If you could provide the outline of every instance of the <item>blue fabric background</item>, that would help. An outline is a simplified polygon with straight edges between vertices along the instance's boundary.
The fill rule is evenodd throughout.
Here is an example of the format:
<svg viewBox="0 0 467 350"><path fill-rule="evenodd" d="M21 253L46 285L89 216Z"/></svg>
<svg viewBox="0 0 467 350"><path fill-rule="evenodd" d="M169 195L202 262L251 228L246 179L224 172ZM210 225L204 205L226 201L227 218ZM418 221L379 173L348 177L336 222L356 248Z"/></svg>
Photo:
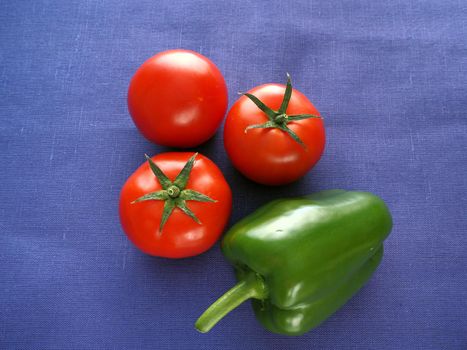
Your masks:
<svg viewBox="0 0 467 350"><path fill-rule="evenodd" d="M458 0L402 1L239 1L235 2L186 0L0 1L0 310L0 348L156 349L467 349L467 2ZM197 149L219 164L235 192L231 224L273 198L333 188L360 189L375 192L388 202L396 223L387 243L383 263L365 288L322 326L303 336L294 338L267 333L256 321L248 302L232 313L210 333L202 336L193 329L194 321L209 304L235 282L231 268L223 258L218 245L199 257L183 260L164 260L143 255L128 242L120 227L117 210L119 191L127 176L144 160L143 153L153 154L167 150L145 141L135 128L127 112L126 95L129 79L143 61L159 51L180 47L198 51L213 60L223 72L229 88L230 106L238 92L266 82L285 82L285 72L291 72L295 87L308 95L325 117L328 139L323 160L302 180L287 187L271 188L255 185L238 174L227 160L220 132L209 142Z"/></svg>

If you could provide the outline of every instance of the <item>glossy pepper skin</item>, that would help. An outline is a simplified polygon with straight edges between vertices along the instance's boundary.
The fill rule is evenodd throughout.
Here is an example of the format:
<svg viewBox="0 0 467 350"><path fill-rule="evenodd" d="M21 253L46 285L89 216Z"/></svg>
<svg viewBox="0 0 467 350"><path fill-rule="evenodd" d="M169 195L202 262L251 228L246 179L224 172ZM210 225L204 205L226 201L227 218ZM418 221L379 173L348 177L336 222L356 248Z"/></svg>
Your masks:
<svg viewBox="0 0 467 350"><path fill-rule="evenodd" d="M239 283L218 300L198 319L196 326L199 331L206 332L226 314L245 300L253 297L253 308L259 321L271 332L289 335L300 335L319 325L349 300L367 281L380 263L383 253L383 242L392 229L392 220L388 208L380 198L370 193L339 190L330 190L299 198L276 200L262 207L233 226L223 239L222 250L227 259L234 265Z"/></svg>

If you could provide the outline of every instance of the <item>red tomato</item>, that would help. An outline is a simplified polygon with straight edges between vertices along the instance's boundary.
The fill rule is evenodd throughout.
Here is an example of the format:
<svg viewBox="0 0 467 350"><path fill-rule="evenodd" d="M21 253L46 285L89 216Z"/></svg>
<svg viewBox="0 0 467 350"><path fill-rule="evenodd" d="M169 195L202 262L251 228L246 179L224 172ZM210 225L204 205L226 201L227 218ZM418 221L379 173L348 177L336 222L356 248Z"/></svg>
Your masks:
<svg viewBox="0 0 467 350"><path fill-rule="evenodd" d="M168 200L179 201L186 189L190 193L196 192L202 196L209 197L212 201L185 200L186 207L194 216L192 217L178 206L174 207L165 223L161 223L167 200L145 200L140 197L155 193L170 192L171 188L166 192L162 183L155 175L149 163L145 162L128 178L121 191L119 209L121 224L129 239L140 249L147 254L171 258L181 258L197 255L206 251L213 245L220 236L229 218L232 204L232 196L230 188L219 168L210 160L204 156L192 153L171 152L156 155L151 159L165 175L172 185L177 183L179 174L190 160L195 159L194 164L185 186L179 186L179 195ZM133 202L139 198L141 202ZM195 219L199 219L199 223Z"/></svg>
<svg viewBox="0 0 467 350"><path fill-rule="evenodd" d="M290 86L291 98L282 119L287 120L286 125L304 144L298 142L287 132L277 127L257 128L246 130L248 126L270 123L271 118L245 95L239 98L230 110L227 116L224 128L224 145L229 157L236 168L247 177L259 183L270 185L278 185L292 182L300 178L318 162L323 152L325 144L325 134L323 120L317 117L300 120L292 120L294 115L310 114L319 117L319 112L305 96ZM257 97L277 115L284 97L286 86L279 84L266 84L251 89L249 93Z"/></svg>
<svg viewBox="0 0 467 350"><path fill-rule="evenodd" d="M194 147L206 141L212 137L221 123L227 108L228 97L226 84L220 71L208 58L196 52L178 49L162 52L150 58L137 70L130 83L128 94L128 107L134 122L142 134L149 140L157 144L175 147Z"/></svg>

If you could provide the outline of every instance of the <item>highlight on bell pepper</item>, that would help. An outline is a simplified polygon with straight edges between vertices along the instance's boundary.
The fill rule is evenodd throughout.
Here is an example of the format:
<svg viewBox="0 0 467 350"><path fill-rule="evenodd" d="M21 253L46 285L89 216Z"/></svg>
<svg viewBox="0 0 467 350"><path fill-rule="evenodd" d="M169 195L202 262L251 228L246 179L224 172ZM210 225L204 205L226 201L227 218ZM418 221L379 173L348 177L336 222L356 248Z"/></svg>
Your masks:
<svg viewBox="0 0 467 350"><path fill-rule="evenodd" d="M225 256L234 266L238 283L210 306L196 322L195 326L199 332L207 332L223 317L246 300L251 299L255 314L264 327L272 332L289 335L300 335L319 325L342 306L366 283L380 263L383 253L383 242L393 228L391 214L383 201L372 193L340 190L329 190L300 198L275 200L265 205L233 226L226 234L222 243L222 250Z"/></svg>

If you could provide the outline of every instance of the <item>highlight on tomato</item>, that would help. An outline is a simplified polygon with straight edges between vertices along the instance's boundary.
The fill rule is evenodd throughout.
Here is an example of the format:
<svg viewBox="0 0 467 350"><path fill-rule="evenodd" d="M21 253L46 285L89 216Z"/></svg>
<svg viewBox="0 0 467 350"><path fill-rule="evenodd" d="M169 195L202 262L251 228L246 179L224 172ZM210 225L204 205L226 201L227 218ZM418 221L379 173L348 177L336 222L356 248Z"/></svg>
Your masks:
<svg viewBox="0 0 467 350"><path fill-rule="evenodd" d="M133 76L129 85L128 96L128 106L132 119L139 130L148 140L160 145L183 148L196 146L206 141L213 136L220 125L227 110L228 96L225 80L216 65L206 57L194 51L179 49L161 52L150 58L140 66Z"/></svg>
<svg viewBox="0 0 467 350"><path fill-rule="evenodd" d="M121 190L119 208L120 220L124 231L130 240L142 251L151 255L172 258L182 258L198 255L209 249L219 238L230 216L232 205L232 194L229 186L219 168L210 160L201 154L189 152L169 152L159 154L151 158L146 156L147 160L129 177Z"/></svg>
<svg viewBox="0 0 467 350"><path fill-rule="evenodd" d="M244 175L252 180L262 184L271 185L278 185L290 183L305 175L319 160L324 150L325 144L325 133L324 124L319 112L306 96L292 87L290 76L287 73L287 85L277 84L267 84L256 87L245 93L236 101L228 113L224 127L224 146L233 165Z"/></svg>

